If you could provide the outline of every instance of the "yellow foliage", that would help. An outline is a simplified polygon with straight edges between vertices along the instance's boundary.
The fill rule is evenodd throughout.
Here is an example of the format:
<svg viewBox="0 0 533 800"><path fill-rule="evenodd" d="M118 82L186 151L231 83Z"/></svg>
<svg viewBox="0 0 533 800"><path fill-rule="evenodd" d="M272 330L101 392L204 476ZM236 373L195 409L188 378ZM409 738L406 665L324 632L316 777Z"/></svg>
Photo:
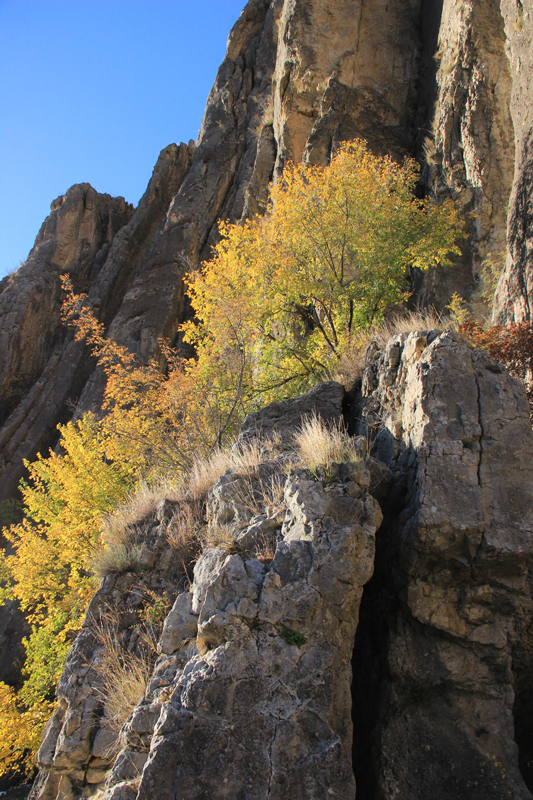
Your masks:
<svg viewBox="0 0 533 800"><path fill-rule="evenodd" d="M122 500L135 479L135 468L127 460L110 463L107 456L112 437L91 414L78 422L60 427L62 453L51 452L47 458L39 457L33 464L26 462L29 479L20 483L27 515L23 522L4 530L4 535L14 546L14 553L4 559L14 581L13 594L36 623L41 621L60 608L68 609L77 618L83 613L86 602L94 588L94 580L87 571L91 555L99 545L101 515L109 512Z"/></svg>
<svg viewBox="0 0 533 800"><path fill-rule="evenodd" d="M33 761L34 754L39 746L43 726L52 712L53 704L44 701L34 705L29 709L22 708L13 689L0 681L0 730L2 734L0 738L0 774L18 771L30 776L34 768Z"/></svg>
<svg viewBox="0 0 533 800"><path fill-rule="evenodd" d="M290 391L302 390L334 369L353 332L383 320L385 314L408 297L407 271L447 263L450 253L459 251L455 242L463 230L458 210L451 200L438 205L413 197L418 173L415 163L407 159L401 166L391 159L373 156L361 141L345 145L326 168L288 165L279 184L273 188L269 214L237 225L222 224L220 230L222 238L211 261L204 265L202 272L189 278L188 284L197 321L182 326L187 340L196 346L198 357L195 369L204 375L211 374L219 391L227 387L228 373L218 374L216 364L246 361L240 370L244 402L249 405L259 392L264 399L276 399Z"/></svg>
<svg viewBox="0 0 533 800"><path fill-rule="evenodd" d="M67 276L62 281L67 294L63 318L76 327L76 339L88 341L107 377L102 420L90 415L60 428L60 449L27 465L28 477L21 487L26 513L24 522L3 531L13 546L11 554L0 558L0 597L16 597L35 625L26 645L28 661L27 680L18 694L0 684L1 770L30 760L68 647L68 632L76 630L96 582L91 567L95 552L103 547L100 520L122 502L141 479L153 483L166 474L194 473L189 491L202 492L197 459L214 457L234 435L244 414L271 400L302 390L334 370L355 331L382 320L387 312L408 297L406 276L410 268L444 264L462 230L458 212L451 200L437 206L413 198L418 168L408 159L401 166L389 158L377 158L359 141L343 147L327 168L287 166L281 182L273 188L269 214L237 225L222 224L214 258L187 281L196 319L182 326L185 339L195 346L195 359L178 359L164 343L160 343L160 358L141 365L133 353L108 338L83 295L75 295Z"/></svg>

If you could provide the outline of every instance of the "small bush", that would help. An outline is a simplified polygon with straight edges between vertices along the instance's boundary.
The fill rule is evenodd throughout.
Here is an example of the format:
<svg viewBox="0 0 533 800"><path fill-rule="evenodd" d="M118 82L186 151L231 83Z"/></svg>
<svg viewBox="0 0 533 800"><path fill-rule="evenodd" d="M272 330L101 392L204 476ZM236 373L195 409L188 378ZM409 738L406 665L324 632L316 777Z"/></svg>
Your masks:
<svg viewBox="0 0 533 800"><path fill-rule="evenodd" d="M511 375L524 383L530 407L530 417L533 424L533 322L511 323L507 326L494 326L486 329L478 322L470 320L459 326L459 333L477 348L487 351L492 357L502 363L508 370Z"/></svg>
<svg viewBox="0 0 533 800"><path fill-rule="evenodd" d="M447 328L450 323L435 311L429 310L427 311L416 311L394 314L380 324L364 329L355 331L347 342L341 353L338 363L333 371L325 375L325 378L335 380L349 388L361 379L365 367L366 353L368 347L371 342L376 342L382 350L389 339L402 333L409 333L415 331L428 331Z"/></svg>
<svg viewBox="0 0 533 800"><path fill-rule="evenodd" d="M306 637L302 634L294 631L283 625L281 632L282 637L289 645L294 646L300 647L306 644Z"/></svg>

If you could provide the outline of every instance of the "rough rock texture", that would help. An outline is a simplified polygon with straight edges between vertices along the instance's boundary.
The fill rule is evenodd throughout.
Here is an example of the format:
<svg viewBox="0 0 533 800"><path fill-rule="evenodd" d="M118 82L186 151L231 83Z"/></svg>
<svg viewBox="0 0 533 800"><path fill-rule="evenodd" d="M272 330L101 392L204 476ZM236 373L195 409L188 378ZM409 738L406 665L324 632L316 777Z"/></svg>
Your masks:
<svg viewBox="0 0 533 800"><path fill-rule="evenodd" d="M490 255L494 261L504 259L506 246L507 205L512 184L514 161L513 126L509 107L512 87L511 67L507 56L504 23L499 4L489 0L457 2L453 0L443 0L437 49L430 54L437 66L436 89L429 105L430 112L425 128L428 135L423 145L429 168L426 178L437 196L451 194L458 199L465 210L475 214L462 260L447 270L432 271L420 299L441 306L455 289L464 295L471 295L473 278L481 278L481 262Z"/></svg>
<svg viewBox="0 0 533 800"><path fill-rule="evenodd" d="M533 211L532 200L533 178L533 116L531 99L533 92L533 17L531 8L526 3L502 0L501 6L505 21L505 31L507 38L507 47L513 82L510 108L514 126L515 148L514 180L509 205L508 246L507 260L498 288L495 301L494 316L497 322L505 323L511 320L530 321L533 317L533 280L532 239Z"/></svg>
<svg viewBox="0 0 533 800"><path fill-rule="evenodd" d="M375 349L363 380L360 428L374 438L372 452L391 467L399 491L393 506L385 509L386 521L378 537L380 545L375 576L365 599L355 658L365 659L355 678L367 684L356 704L366 722L359 765L367 797L413 800L431 797L445 800L531 797L519 771L512 711L517 717L516 739L521 745L529 734L524 717L531 717L531 706L522 706L514 691L526 671L531 682L531 661L517 659L517 653L530 650L531 599L527 576L533 547L533 440L523 386L487 356L469 348L449 333L421 332L392 339L383 353ZM523 767L531 751L521 752Z"/></svg>
<svg viewBox="0 0 533 800"><path fill-rule="evenodd" d="M392 338L383 351L371 347L359 395L350 412L362 435L357 444L370 443L373 456L312 474L303 470L289 449L288 420L297 428L307 400L309 412L327 398L331 421L340 421L343 396L336 384L326 384L309 395L266 408L244 424L247 433L285 430L281 451L247 474L228 471L210 489L201 516L212 536L219 535L226 544L203 549L188 590L176 582L177 597L163 624L155 665L147 689L120 732L110 733L97 672L87 666L96 658L92 618L113 589L119 609L131 602L134 575L106 579L95 600L60 683L60 709L48 728L38 759L43 770L32 796L41 800L98 797L107 800L147 800L154 797L342 798L364 800L494 800L508 797L530 800L533 786L530 762L533 723L531 620L533 608L528 568L533 550L533 439L523 387L492 360L446 333L424 331ZM178 557L165 545L182 507L161 505L156 541L145 560L154 577L161 569L167 580ZM136 621L124 621L126 643Z"/></svg>
<svg viewBox="0 0 533 800"><path fill-rule="evenodd" d="M92 600L81 629L68 656L57 690L59 705L46 730L38 756L38 765L42 771L33 789L33 797L62 799L91 795L94 787L103 781L116 758L117 724L104 700L108 695L109 672L117 672L117 662L109 659L109 640L114 641L116 651L127 659L129 655L144 657L148 671L153 660L150 655L153 645L152 640L158 626L157 617L168 601L172 602L185 580L181 564L170 549L167 540L164 512L157 515L151 514L143 521L142 534L137 526L132 526L130 545L138 550L135 565L129 573L106 575ZM135 706L135 699L123 687L123 705L129 695Z"/></svg>
<svg viewBox="0 0 533 800"><path fill-rule="evenodd" d="M282 453L247 476L225 473L209 492L205 513L210 530L232 527L235 545L204 550L194 569L194 579L189 591L180 593L166 619L159 643L160 654L144 696L116 738L108 728L100 674L88 666L102 658L92 632L98 608L107 602L127 607L136 582L133 575L106 579L93 601L84 626L73 648L59 686L60 709L50 723L38 756L39 766L49 774L35 785L34 798L90 797L95 788L106 798L227 797L287 798L288 794L307 800L331 794L346 799L354 797L355 785L352 767L351 682L350 660L363 586L373 574L374 535L383 518L378 504L368 493L372 477L363 464L346 464L326 481L290 465L295 461ZM340 417L342 392L337 390L336 413ZM303 397L294 401L293 418L302 406ZM322 394L331 396L334 387L328 384ZM259 513L250 512L252 497Z"/></svg>

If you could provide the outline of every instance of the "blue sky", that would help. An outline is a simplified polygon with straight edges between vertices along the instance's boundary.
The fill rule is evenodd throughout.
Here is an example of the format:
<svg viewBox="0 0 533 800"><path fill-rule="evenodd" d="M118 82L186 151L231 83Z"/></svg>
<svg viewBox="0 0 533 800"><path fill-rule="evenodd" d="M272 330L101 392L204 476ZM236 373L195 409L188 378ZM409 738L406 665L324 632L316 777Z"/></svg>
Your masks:
<svg viewBox="0 0 533 800"><path fill-rule="evenodd" d="M224 55L227 36L246 0L0 0L0 278L26 258L53 199L64 193L74 183L88 182L98 191L124 197L136 205L145 189L160 150L172 142L196 140L207 96Z"/></svg>

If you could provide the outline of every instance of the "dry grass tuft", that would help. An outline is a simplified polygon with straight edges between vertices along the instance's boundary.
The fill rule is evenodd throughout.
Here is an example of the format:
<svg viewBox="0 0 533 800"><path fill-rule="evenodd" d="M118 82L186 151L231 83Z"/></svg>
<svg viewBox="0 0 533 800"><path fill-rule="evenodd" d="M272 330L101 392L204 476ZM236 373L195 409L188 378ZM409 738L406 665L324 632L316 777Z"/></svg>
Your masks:
<svg viewBox="0 0 533 800"><path fill-rule="evenodd" d="M189 475L186 486L189 497L194 501L204 500L209 490L224 473L230 469L238 475L244 476L253 474L268 452L268 447L265 443L254 440L249 443L240 443L229 450L217 450L207 459L199 459L194 463Z"/></svg>
<svg viewBox="0 0 533 800"><path fill-rule="evenodd" d="M360 453L355 449L353 441L349 435L339 427L327 427L320 418L315 415L306 420L294 437L296 448L304 465L309 469L314 470L320 467L327 470L334 464L360 460Z"/></svg>
<svg viewBox="0 0 533 800"><path fill-rule="evenodd" d="M155 513L158 506L165 499L176 502L182 499L183 493L180 482L176 482L169 480L162 480L152 486L143 481L137 487L134 493L120 506L111 514L103 519L103 540L108 546L113 545L123 544L131 540L132 529L140 522L150 514Z"/></svg>
<svg viewBox="0 0 533 800"><path fill-rule="evenodd" d="M189 574L190 566L194 564L202 552L203 540L199 509L197 505L192 505L186 502L182 502L167 527L166 535L170 546L176 553L184 568L185 572Z"/></svg>
<svg viewBox="0 0 533 800"><path fill-rule="evenodd" d="M375 342L383 349L389 339L402 333L408 333L416 331L444 330L450 327L450 320L433 310L426 311L414 311L396 315L391 317L380 325L356 332L352 336L350 342L342 354L333 374L328 377L341 383L349 388L362 377L367 349L370 343Z"/></svg>
<svg viewBox="0 0 533 800"><path fill-rule="evenodd" d="M155 653L155 643L147 634L144 638L144 651L140 655L128 652L121 647L117 628L110 614L103 616L97 625L97 636L104 649L104 655L94 667L101 679L99 692L104 704L105 724L118 734L126 721L144 695L152 670Z"/></svg>
<svg viewBox="0 0 533 800"><path fill-rule="evenodd" d="M230 524L226 525L209 525L205 530L203 537L203 544L206 549L217 547L222 547L229 553L240 553L242 549L238 545L235 540L236 530L235 526Z"/></svg>
<svg viewBox="0 0 533 800"><path fill-rule="evenodd" d="M138 572L142 571L142 557L143 545L132 542L124 541L126 542L117 542L106 545L103 549L96 553L92 561L92 571L101 579L110 574L123 574L129 572Z"/></svg>

